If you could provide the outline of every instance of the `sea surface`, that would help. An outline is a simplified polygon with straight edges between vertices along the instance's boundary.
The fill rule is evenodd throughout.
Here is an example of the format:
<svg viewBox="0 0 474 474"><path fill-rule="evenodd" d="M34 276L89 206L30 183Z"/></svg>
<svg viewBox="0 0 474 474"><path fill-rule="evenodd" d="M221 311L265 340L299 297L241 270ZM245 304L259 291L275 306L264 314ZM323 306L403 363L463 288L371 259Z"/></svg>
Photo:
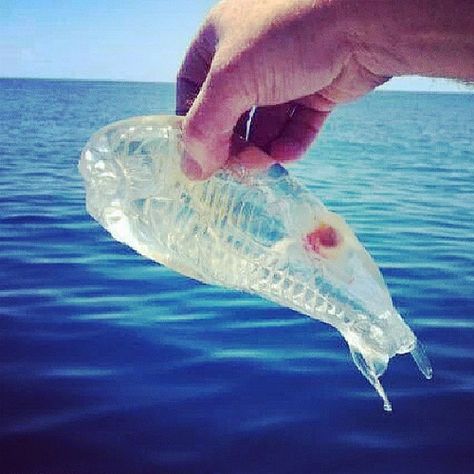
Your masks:
<svg viewBox="0 0 474 474"><path fill-rule="evenodd" d="M254 296L198 283L147 260L112 239L85 211L83 186L76 167L81 149L92 132L112 121L134 115L173 113L174 85L160 84L0 79L0 470L1 474L152 473L474 473L474 94L438 94L377 92L357 102L339 108L330 119L317 143L292 171L331 208L344 216L380 265L398 309L425 344L434 369L433 380L425 381L408 355L393 358L382 380L395 409L392 413L383 412L381 399L353 365L344 340L330 327Z"/></svg>

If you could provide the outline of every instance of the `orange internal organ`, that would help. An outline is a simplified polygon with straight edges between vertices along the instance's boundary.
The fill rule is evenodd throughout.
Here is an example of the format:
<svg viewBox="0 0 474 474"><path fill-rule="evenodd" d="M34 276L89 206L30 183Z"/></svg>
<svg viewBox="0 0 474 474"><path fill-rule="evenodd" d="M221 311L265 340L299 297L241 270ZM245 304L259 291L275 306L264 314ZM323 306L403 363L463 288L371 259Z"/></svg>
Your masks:
<svg viewBox="0 0 474 474"><path fill-rule="evenodd" d="M335 249L339 245L342 240L337 230L333 227L329 225L323 223L317 228L312 232L306 235L305 240L308 249L316 253L321 254L321 251L325 249Z"/></svg>

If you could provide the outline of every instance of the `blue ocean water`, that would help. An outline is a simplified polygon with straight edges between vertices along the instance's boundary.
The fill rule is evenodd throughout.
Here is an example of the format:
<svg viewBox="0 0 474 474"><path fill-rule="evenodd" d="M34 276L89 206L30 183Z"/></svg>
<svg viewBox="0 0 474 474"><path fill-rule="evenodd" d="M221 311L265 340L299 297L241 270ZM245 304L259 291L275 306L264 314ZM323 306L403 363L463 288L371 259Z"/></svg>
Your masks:
<svg viewBox="0 0 474 474"><path fill-rule="evenodd" d="M331 208L345 217L380 265L397 307L425 344L434 368L434 380L424 381L409 356L393 358L383 381L395 410L385 414L380 400L352 363L343 339L332 328L253 296L200 284L152 263L112 239L85 213L83 188L76 166L82 146L93 131L112 121L134 115L173 113L175 92L172 84L154 84L0 79L0 409L0 473L56 473L466 473L474 471L474 95L379 92L336 110L308 157L293 167L293 172Z"/></svg>

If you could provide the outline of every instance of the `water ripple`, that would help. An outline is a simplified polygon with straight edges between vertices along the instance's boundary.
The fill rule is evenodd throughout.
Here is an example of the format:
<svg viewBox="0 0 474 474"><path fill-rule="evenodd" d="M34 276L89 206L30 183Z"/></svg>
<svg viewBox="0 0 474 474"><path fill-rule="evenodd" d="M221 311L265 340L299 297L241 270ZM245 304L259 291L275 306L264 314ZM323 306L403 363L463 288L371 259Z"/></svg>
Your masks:
<svg viewBox="0 0 474 474"><path fill-rule="evenodd" d="M170 113L174 105L173 85L51 81L0 80L0 262L0 310L2 410L1 445L10 472L189 472L385 472L473 472L472 458L474 383L474 159L474 95L443 95L378 93L334 111L308 158L292 166L292 170L311 190L346 218L380 265L398 308L426 345L434 367L434 380L423 381L410 357L395 357L382 379L395 406L393 415L384 414L376 394L352 365L345 343L333 329L253 296L202 285L148 261L113 240L85 214L83 188L76 167L80 149L93 131L116 119L138 114Z"/></svg>

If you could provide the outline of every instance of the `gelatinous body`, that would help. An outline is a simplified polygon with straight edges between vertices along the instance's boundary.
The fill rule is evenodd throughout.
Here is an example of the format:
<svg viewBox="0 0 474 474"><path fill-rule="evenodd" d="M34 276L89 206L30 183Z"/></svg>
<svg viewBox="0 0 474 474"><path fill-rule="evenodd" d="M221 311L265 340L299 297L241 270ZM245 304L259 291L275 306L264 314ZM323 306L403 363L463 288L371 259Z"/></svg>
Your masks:
<svg viewBox="0 0 474 474"><path fill-rule="evenodd" d="M347 341L356 365L383 398L385 410L392 408L379 381L391 356L411 352L419 368L427 378L431 378L431 366L415 336L396 310L378 268L343 219L326 209L324 205L288 175L283 167L276 165L265 171L251 172L241 169L223 170L205 182L189 181L180 170L181 138L179 118L151 116L133 118L112 124L96 133L84 148L80 163L80 170L86 184L88 212L118 240L127 244L143 255L197 280L254 293L334 326Z"/></svg>

